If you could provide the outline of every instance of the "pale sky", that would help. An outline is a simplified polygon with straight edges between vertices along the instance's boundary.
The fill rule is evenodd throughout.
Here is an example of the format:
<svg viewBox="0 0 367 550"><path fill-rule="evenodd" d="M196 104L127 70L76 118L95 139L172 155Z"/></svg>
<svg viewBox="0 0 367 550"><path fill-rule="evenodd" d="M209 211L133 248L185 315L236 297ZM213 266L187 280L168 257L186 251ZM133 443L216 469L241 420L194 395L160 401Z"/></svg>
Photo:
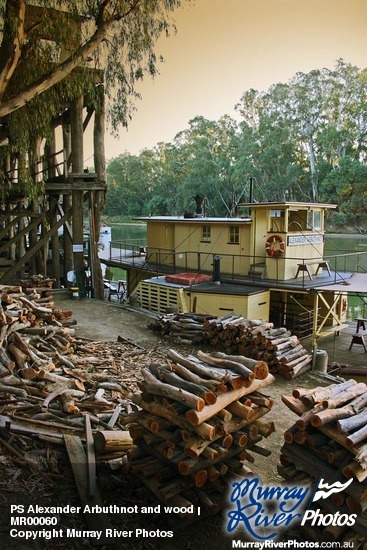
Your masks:
<svg viewBox="0 0 367 550"><path fill-rule="evenodd" d="M126 151L136 155L144 148L152 148L161 141L171 142L177 133L188 127L188 121L198 115L217 121L224 114L235 116L234 106L247 89L267 90L275 82L286 82L297 72L308 72L313 69L325 67L332 68L339 57L363 69L367 64L367 0L195 0L191 5L187 5L174 13L178 30L177 34L159 41L156 51L164 55L165 61L160 67L160 74L154 80L146 79L141 87L142 99L136 103L136 111L128 130L121 129L119 140L106 135L106 156L108 160Z"/></svg>

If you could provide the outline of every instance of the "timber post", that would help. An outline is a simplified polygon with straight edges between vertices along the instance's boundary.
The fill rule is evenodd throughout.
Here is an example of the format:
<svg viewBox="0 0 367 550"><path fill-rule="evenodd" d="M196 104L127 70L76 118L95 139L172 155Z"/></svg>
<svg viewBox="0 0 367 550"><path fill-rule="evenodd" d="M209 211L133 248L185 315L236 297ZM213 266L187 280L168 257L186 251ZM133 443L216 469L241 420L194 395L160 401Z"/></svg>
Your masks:
<svg viewBox="0 0 367 550"><path fill-rule="evenodd" d="M98 244L101 221L101 214L104 208L107 185L106 180L106 170L104 142L105 124L105 103L104 88L100 87L101 92L99 96L98 106L95 112L94 117L93 142L94 142L94 167L98 178L98 182L105 188L103 191L91 191L91 196L94 195L94 200L91 201L91 206L93 202L93 208L91 208L92 217L94 221L93 227L94 231L91 235L92 259L93 258L92 266L94 297L103 300L104 298L104 293L102 272L100 263L98 259Z"/></svg>
<svg viewBox="0 0 367 550"><path fill-rule="evenodd" d="M84 246L83 209L83 191L76 189L72 189L72 217L73 239L73 256L77 282L80 297L85 297L86 293L85 284L85 276L84 253L83 244ZM72 171L71 178L74 184L73 176L80 176L84 171L83 158L84 151L83 146L83 110L84 100L83 96L78 96L71 104L70 110L71 114L70 122L71 126L71 147L72 145L71 158Z"/></svg>

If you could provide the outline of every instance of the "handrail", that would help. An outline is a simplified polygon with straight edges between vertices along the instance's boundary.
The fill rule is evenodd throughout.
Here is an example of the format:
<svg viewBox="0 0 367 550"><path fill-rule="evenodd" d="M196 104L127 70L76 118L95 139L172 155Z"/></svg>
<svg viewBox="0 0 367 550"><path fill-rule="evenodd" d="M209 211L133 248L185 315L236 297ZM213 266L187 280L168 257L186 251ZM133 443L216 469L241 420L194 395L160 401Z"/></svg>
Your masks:
<svg viewBox="0 0 367 550"><path fill-rule="evenodd" d="M173 249L155 248L148 249L148 256L141 254L140 249L145 246L144 239L131 239L127 241L110 241L110 260L121 262L125 261L140 268L149 268L158 274L169 271L174 273L178 271L194 271L212 274L213 270L214 258L218 253L198 251L183 251L177 252ZM262 265L269 261L276 262L292 261L294 265L321 262L328 262L334 277L334 282L343 277L343 272L367 272L367 252L351 252L342 256L341 255L315 256L307 258L282 255L281 257L270 258L264 255L242 254L243 255L220 253L222 278L232 281L249 280L258 281L258 277L243 271L243 266ZM303 271L303 283L308 280L308 276ZM273 280L285 282L276 275ZM346 262L350 262L353 266L348 266ZM350 269L343 269L342 261L345 267ZM301 282L302 277L298 277Z"/></svg>

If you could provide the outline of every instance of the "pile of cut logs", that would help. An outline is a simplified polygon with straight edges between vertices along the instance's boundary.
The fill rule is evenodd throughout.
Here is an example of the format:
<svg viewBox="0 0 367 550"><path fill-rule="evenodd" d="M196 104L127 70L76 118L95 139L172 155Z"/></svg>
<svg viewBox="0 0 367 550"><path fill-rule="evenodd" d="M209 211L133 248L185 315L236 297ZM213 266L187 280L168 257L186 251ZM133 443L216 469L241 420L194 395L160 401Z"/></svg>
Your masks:
<svg viewBox="0 0 367 550"><path fill-rule="evenodd" d="M33 275L26 279L22 279L21 278L20 283L23 289L28 288L52 288L54 282L56 282L56 279L48 277L46 277L41 274L37 274L39 275Z"/></svg>
<svg viewBox="0 0 367 550"><path fill-rule="evenodd" d="M227 354L237 354L266 362L271 373L278 374L288 380L292 379L302 374L311 368L312 357L302 345L296 336L284 327L274 328L273 323L265 322L261 320L247 319L232 313L222 317L209 316L187 313L185 314L171 314L160 317L150 328L158 332L179 338L182 343L195 344L202 342L208 343L213 348L225 350Z"/></svg>
<svg viewBox="0 0 367 550"><path fill-rule="evenodd" d="M86 415L95 428L109 430L120 428L119 417L122 407L129 409L128 401L137 387L136 357L139 356L142 366L152 360L149 353L128 341L107 342L86 340L75 336L75 329L65 325L76 324L71 318L72 312L55 308L49 289L36 290L13 286L0 285L0 448L15 456L18 461L27 463L25 454L30 452L34 440L63 445L65 434L79 435L84 440ZM27 437L33 438L24 446ZM97 460L103 459L104 451Z"/></svg>
<svg viewBox="0 0 367 550"><path fill-rule="evenodd" d="M282 448L278 471L284 479L298 482L310 480L317 483L320 477L329 484L337 482L344 484L352 478L354 480L340 492L334 492L326 499L317 501L311 506L325 514L357 514L355 524L347 527L344 522L342 526L310 527L306 525L302 528L311 541L330 541L355 542L354 548L359 548L366 539L367 527L367 390L366 384L349 380L340 384L333 384L327 387L319 387L312 390L300 389L294 390L292 396L283 396L282 401L293 411L299 415L299 419L284 435L285 442Z"/></svg>
<svg viewBox="0 0 367 550"><path fill-rule="evenodd" d="M185 344L198 344L203 342L204 338L204 323L209 320L217 318L216 316L203 314L191 313L172 313L161 316L147 327L154 331L162 335L169 335L173 338L177 339L178 342Z"/></svg>
<svg viewBox="0 0 367 550"><path fill-rule="evenodd" d="M247 475L252 472L242 462L254 462L253 452L268 456L271 452L259 445L263 437L268 437L274 430L274 424L260 419L272 408L273 400L259 391L273 382L274 378L269 372L266 363L239 356L229 359L224 354L216 353L207 354L199 351L196 356L183 356L173 350L169 350L165 365L152 363L142 371L143 380L138 384L141 392L134 395L132 400L141 409L126 416L125 423L136 446L127 453L130 471L141 479L156 497L168 505L184 507L201 506L209 513L217 513L221 508L229 487L228 476Z"/></svg>

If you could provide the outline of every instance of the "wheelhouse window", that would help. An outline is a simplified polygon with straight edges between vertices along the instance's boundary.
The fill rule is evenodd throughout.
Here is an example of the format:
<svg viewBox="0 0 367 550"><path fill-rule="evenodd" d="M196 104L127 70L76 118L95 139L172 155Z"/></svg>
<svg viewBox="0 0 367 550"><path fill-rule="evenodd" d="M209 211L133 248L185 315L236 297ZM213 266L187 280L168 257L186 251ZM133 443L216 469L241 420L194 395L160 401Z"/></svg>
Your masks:
<svg viewBox="0 0 367 550"><path fill-rule="evenodd" d="M271 210L270 213L270 223L269 230L275 232L280 232L284 231L284 227L285 211L280 209L276 209L278 210Z"/></svg>
<svg viewBox="0 0 367 550"><path fill-rule="evenodd" d="M307 230L308 226L308 212L305 210L301 210L296 209L292 210L289 210L288 215L288 232L296 232L303 231Z"/></svg>
<svg viewBox="0 0 367 550"><path fill-rule="evenodd" d="M201 241L208 242L212 241L211 240L211 226L209 225L203 225L202 228L202 232Z"/></svg>
<svg viewBox="0 0 367 550"><path fill-rule="evenodd" d="M235 226L230 226L229 229L229 244L239 244L239 226L237 225Z"/></svg>
<svg viewBox="0 0 367 550"><path fill-rule="evenodd" d="M321 211L317 210L309 210L308 213L307 217L307 221L308 229L315 230L320 230L322 229L321 224Z"/></svg>

